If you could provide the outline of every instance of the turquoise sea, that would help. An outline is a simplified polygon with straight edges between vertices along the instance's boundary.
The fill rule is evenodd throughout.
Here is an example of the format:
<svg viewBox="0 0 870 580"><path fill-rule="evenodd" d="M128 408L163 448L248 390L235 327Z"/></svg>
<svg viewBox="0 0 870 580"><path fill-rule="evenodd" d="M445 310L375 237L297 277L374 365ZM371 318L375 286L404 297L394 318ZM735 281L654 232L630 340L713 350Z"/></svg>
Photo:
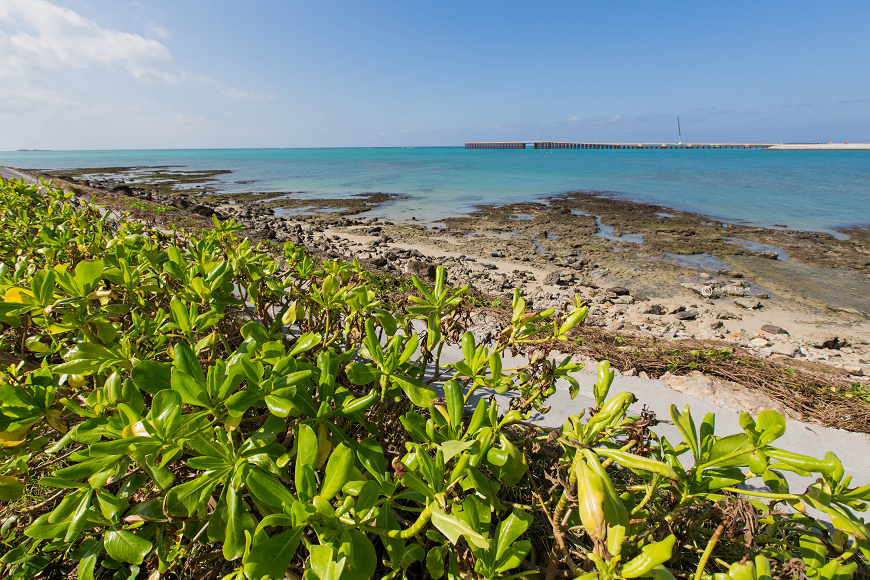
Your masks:
<svg viewBox="0 0 870 580"><path fill-rule="evenodd" d="M792 229L831 231L839 227L870 224L870 153L859 151L665 150L470 150L444 146L440 148L369 148L1 152L0 165L36 169L171 165L193 170L228 169L233 173L221 177L218 188L227 192L262 191L296 192L299 197L341 197L375 191L408 196L380 207L377 214L392 219L434 220L471 211L475 205L532 200L568 191L597 191L735 222L761 226L785 225Z"/></svg>

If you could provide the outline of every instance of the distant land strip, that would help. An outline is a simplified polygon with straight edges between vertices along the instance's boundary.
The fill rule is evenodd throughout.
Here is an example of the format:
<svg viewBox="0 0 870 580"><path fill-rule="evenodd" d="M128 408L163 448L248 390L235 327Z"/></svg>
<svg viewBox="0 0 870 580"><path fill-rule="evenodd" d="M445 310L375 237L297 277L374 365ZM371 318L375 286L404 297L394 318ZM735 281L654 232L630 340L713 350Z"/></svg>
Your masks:
<svg viewBox="0 0 870 580"><path fill-rule="evenodd" d="M465 143L465 149L612 149L753 149L776 150L870 150L870 143L794 143L782 144L735 143L587 143L529 141L516 141L512 142L473 142Z"/></svg>

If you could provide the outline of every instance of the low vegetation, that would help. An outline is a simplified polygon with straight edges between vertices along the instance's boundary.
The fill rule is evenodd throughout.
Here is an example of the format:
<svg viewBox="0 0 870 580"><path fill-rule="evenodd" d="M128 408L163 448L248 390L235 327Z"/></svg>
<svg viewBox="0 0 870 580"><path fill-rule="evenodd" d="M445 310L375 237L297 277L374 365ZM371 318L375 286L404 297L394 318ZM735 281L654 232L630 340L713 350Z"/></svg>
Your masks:
<svg viewBox="0 0 870 580"><path fill-rule="evenodd" d="M447 287L442 268L433 287L415 280L406 301L385 301L381 285L357 264L317 260L289 242L277 258L238 235L234 222L218 223L200 235L166 234L124 217L113 220L61 190L12 182L0 186L0 361L0 475L2 576L13 578L187 578L345 580L376 578L690 578L694 580L843 579L865 572L870 533L856 513L867 509L870 485L855 489L832 451L821 459L778 449L786 421L774 410L740 417L741 433L718 435L713 414L696 423L688 408L670 413L684 440L677 444L653 433L654 414L626 415L634 395L609 392L614 375L607 362L598 363L594 407L553 430L528 421L531 412L547 412L547 399L564 385L575 396L580 386L570 375L580 366L552 355L588 312L580 302L563 311L530 312L515 292L509 324L486 345L465 328L470 305L466 290ZM817 477L805 491L789 489L783 471ZM527 363L505 369L503 355L523 352ZM461 351L456 362L444 363L445 347ZM499 408L490 394L509 395L511 404ZM821 513L830 527L808 514Z"/></svg>

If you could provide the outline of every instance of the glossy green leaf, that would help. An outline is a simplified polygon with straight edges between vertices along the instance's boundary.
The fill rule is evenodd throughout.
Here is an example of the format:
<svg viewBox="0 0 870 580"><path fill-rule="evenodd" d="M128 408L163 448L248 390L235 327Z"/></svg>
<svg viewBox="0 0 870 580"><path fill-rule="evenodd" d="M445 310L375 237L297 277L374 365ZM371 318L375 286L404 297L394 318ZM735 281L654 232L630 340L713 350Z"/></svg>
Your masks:
<svg viewBox="0 0 870 580"><path fill-rule="evenodd" d="M120 562L125 562L133 564L141 564L148 553L152 548L152 543L144 539L127 530L110 530L105 534L104 545L107 553L114 559Z"/></svg>

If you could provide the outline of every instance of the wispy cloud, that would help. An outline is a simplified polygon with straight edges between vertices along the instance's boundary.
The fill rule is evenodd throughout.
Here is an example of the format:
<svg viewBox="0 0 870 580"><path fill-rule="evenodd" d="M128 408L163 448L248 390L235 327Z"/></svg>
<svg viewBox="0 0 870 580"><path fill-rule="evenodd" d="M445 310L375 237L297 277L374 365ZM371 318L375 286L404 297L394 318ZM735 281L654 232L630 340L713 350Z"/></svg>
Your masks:
<svg viewBox="0 0 870 580"><path fill-rule="evenodd" d="M865 104L870 103L870 98L863 98L859 99L844 100L836 102L838 105L857 104Z"/></svg>
<svg viewBox="0 0 870 580"><path fill-rule="evenodd" d="M257 101L270 99L274 99L276 95L270 94L266 94L243 91L236 88L230 88L222 90L223 95L230 99L237 100L250 100Z"/></svg>

